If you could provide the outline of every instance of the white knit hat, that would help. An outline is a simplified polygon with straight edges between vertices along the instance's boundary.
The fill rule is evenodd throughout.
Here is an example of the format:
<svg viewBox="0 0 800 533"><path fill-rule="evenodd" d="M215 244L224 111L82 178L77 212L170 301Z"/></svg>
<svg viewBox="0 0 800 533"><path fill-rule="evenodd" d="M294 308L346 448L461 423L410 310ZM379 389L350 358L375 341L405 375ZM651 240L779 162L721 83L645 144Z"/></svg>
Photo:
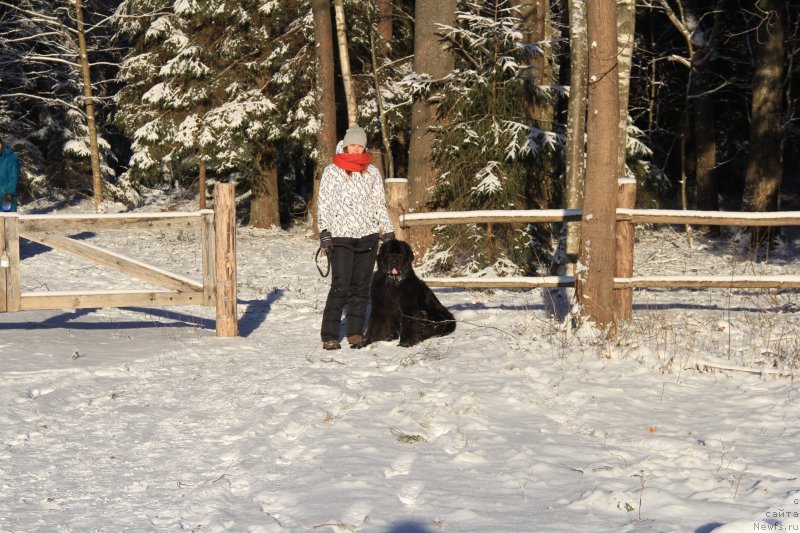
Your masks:
<svg viewBox="0 0 800 533"><path fill-rule="evenodd" d="M365 131L360 127L356 124L351 124L347 130L343 139L343 144L345 147L351 145L358 145L366 147L367 143L367 136Z"/></svg>

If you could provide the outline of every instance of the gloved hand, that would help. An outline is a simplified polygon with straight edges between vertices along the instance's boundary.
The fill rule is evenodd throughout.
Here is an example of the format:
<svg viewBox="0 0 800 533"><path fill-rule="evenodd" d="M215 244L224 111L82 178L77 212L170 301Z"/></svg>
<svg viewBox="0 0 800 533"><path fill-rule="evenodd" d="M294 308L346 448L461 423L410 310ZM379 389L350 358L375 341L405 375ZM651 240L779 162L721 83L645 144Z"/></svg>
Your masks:
<svg viewBox="0 0 800 533"><path fill-rule="evenodd" d="M333 252L333 246L331 233L327 230L320 231L320 248L326 255L330 257Z"/></svg>
<svg viewBox="0 0 800 533"><path fill-rule="evenodd" d="M395 239L395 233L393 232L387 232L382 235L382 242L387 242L387 241Z"/></svg>

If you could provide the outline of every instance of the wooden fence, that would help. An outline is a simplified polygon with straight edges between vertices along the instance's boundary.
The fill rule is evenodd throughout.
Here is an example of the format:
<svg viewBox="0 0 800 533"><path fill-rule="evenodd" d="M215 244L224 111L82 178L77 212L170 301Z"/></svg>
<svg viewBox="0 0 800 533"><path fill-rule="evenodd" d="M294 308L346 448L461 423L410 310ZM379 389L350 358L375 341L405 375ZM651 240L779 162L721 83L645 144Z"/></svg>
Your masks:
<svg viewBox="0 0 800 533"><path fill-rule="evenodd" d="M236 277L234 198L234 185L220 184L215 189L215 211L120 214L25 215L9 213L0 215L0 312L14 312L32 310L116 307L201 305L216 308L216 334L221 337L238 336ZM122 290L22 292L19 238L24 238L161 287L155 290ZM87 231L132 231L154 229L176 229L200 231L202 278L199 282L128 257L60 234Z"/></svg>
<svg viewBox="0 0 800 533"><path fill-rule="evenodd" d="M617 240L616 244L618 260L631 262L620 270L630 274L613 278L615 292L639 288L800 288L800 277L791 275L760 276L756 275L726 275L632 276L633 236L632 226L636 224L692 224L708 226L800 226L800 211L763 213L678 210L653 210L626 208L618 208L616 212L617 230ZM391 199L405 196L401 190L408 185L402 180L392 180L397 183L387 183L387 197L390 212L398 223L400 239L404 236L403 228L426 225L451 224L539 223L550 222L574 222L582 220L582 209L523 210L406 213L405 206L394 204ZM488 288L527 288L572 287L576 283L573 276L538 276L533 277L479 278L425 278L426 283L435 287ZM622 200L623 194L631 198L629 191L622 192L624 187L630 185L629 181L620 180L620 204L630 203ZM626 302L614 302L627 307L620 316L630 316L630 296Z"/></svg>

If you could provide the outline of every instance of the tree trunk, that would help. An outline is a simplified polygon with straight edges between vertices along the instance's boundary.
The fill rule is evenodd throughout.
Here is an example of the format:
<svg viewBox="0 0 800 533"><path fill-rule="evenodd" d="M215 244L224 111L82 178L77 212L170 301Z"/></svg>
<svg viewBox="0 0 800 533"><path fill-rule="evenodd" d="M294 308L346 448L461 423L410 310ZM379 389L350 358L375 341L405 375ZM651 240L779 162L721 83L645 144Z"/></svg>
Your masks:
<svg viewBox="0 0 800 533"><path fill-rule="evenodd" d="M317 161L314 177L312 197L309 204L315 235L321 229L316 227L317 199L322 171L332 160L337 142L336 123L336 111L334 81L334 63L332 21L330 13L330 0L313 0L312 9L314 24L315 46L317 63L316 76L316 82L317 108L321 123L316 139Z"/></svg>
<svg viewBox="0 0 800 533"><path fill-rule="evenodd" d="M782 177L782 96L784 41L784 15L785 3L780 0L757 0L756 5L758 12L766 18L758 24L755 41L755 66L751 112L750 150L745 183L744 206L747 211L776 211L779 207L779 194ZM754 247L771 238L770 231L752 227Z"/></svg>
<svg viewBox="0 0 800 533"><path fill-rule="evenodd" d="M595 0L588 3L588 9L589 73L587 134L587 163L581 233L580 263L576 278L576 293L584 314L593 319L599 328L604 329L613 324L613 276L615 260L614 236L617 195L617 165L619 149L619 111L616 6L615 0Z"/></svg>
<svg viewBox="0 0 800 533"><path fill-rule="evenodd" d="M570 0L569 12L570 40L570 95L568 105L565 205L567 209L577 209L582 207L583 201L585 166L585 132L587 101L588 55L586 8L585 0ZM580 244L580 223L570 221L567 225L566 247L567 261L566 275L574 275L574 266L578 256Z"/></svg>
<svg viewBox="0 0 800 533"><path fill-rule="evenodd" d="M716 134L713 96L707 92L713 88L710 79L710 61L716 53L716 35L718 30L719 12L723 8L722 3L718 1L709 38L695 40L700 44L693 51L691 65L694 70L691 107L693 130L696 190L695 201L697 210L712 211L719 211L718 186L716 172ZM700 231L709 236L719 235L719 226L701 226ZM695 0L691 3L692 11L697 11Z"/></svg>
<svg viewBox="0 0 800 533"><path fill-rule="evenodd" d="M714 123L715 117L712 97L708 94L699 96L692 101L694 129L695 150L696 164L695 168L696 184L696 206L698 210L709 211L719 211L718 185L715 172L716 164L716 131ZM701 226L700 231L707 235L719 235L719 226ZM696 77L698 91L702 91L706 89L701 76Z"/></svg>
<svg viewBox="0 0 800 533"><path fill-rule="evenodd" d="M356 98L352 81L348 48L345 15L343 0L334 0L335 11L336 15L337 40L339 49L340 65L344 87L348 118L350 125L357 124L357 111Z"/></svg>
<svg viewBox="0 0 800 533"><path fill-rule="evenodd" d="M415 4L415 20L413 69L418 75L438 79L450 73L454 67L454 56L451 50L440 42L438 24L454 24L456 0L417 0ZM431 129L436 121L436 106L429 97L414 101L411 113L411 134L408 164L409 196L409 211L423 212L427 210L429 191L435 184L437 173L431 157L435 137ZM412 245L418 258L422 258L432 243L432 231L430 227L419 227L410 232Z"/></svg>
<svg viewBox="0 0 800 533"><path fill-rule="evenodd" d="M619 132L620 136L618 158L618 169L617 178L628 177L626 164L627 150L628 105L630 90L630 78L635 37L635 6L636 0L618 0L617 7L617 31L619 70Z"/></svg>
<svg viewBox="0 0 800 533"><path fill-rule="evenodd" d="M198 189L199 209L206 209L207 205L206 198L206 170L205 147L201 145L200 152L199 166Z"/></svg>
<svg viewBox="0 0 800 533"><path fill-rule="evenodd" d="M378 71L378 66L376 46L379 46L374 37L375 33L370 27L370 39L371 63L375 88L376 101L382 141L385 157L381 156L381 168L384 176L390 179L394 179L394 166L389 136L389 132L386 114L384 110L380 79Z"/></svg>
<svg viewBox="0 0 800 533"><path fill-rule="evenodd" d="M95 211L102 211L103 193L103 183L101 171L94 108L90 70L84 27L82 1L75 0L77 29L79 48L79 59L82 73L84 89L84 97L91 154L92 182Z"/></svg>
<svg viewBox="0 0 800 533"><path fill-rule="evenodd" d="M545 43L551 38L549 33L550 19L550 0L511 0L511 4L518 8L522 24L522 42L531 46L539 45L540 51L534 54L529 54L527 63L530 67L531 81L534 86L551 86L554 82L554 76L552 48ZM553 130L554 115L554 106L551 98L534 94L528 104L527 114L537 128L548 130Z"/></svg>
<svg viewBox="0 0 800 533"><path fill-rule="evenodd" d="M628 106L630 91L630 78L635 37L635 0L617 0L617 28L619 104L618 129L619 139L617 166L618 188L617 207L635 208L636 181L628 175L627 163L627 146ZM615 260L614 277L631 277L633 273L633 243L635 227L630 222L615 222ZM632 319L632 289L613 289L613 309L615 322Z"/></svg>
<svg viewBox="0 0 800 533"><path fill-rule="evenodd" d="M276 151L274 146L268 145L263 148L256 161L257 175L253 177L250 211L250 225L257 228L269 228L273 226L280 226L279 198Z"/></svg>
<svg viewBox="0 0 800 533"><path fill-rule="evenodd" d="M378 14L377 31L381 41L380 45L382 48L390 46L392 41L393 31L392 27L393 9L392 0L376 0Z"/></svg>

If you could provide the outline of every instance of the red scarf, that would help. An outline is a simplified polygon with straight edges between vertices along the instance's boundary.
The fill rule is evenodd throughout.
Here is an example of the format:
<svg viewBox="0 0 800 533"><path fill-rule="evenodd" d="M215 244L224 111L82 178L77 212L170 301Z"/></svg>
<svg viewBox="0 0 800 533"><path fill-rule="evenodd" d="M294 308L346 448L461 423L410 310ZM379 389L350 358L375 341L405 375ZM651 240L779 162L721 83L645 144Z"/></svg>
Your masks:
<svg viewBox="0 0 800 533"><path fill-rule="evenodd" d="M362 172L367 168L371 161L371 156L369 152L361 154L338 153L333 156L333 163L340 168L346 171L355 172Z"/></svg>

